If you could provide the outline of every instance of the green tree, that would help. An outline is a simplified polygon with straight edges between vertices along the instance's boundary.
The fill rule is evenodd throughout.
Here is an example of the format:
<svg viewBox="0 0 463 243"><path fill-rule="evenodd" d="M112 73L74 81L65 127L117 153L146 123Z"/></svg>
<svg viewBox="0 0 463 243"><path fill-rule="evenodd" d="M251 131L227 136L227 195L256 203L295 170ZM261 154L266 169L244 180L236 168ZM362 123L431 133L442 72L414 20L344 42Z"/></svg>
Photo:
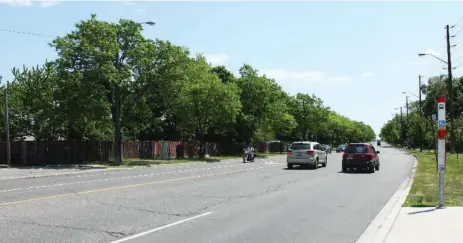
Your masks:
<svg viewBox="0 0 463 243"><path fill-rule="evenodd" d="M234 120L241 107L237 89L233 83L222 83L219 79L216 74L212 72L204 57L198 56L196 60L192 61L187 74L188 81L184 83L180 90L178 99L175 103L175 113L178 120L178 126L187 135L192 134L200 140L200 157L204 156L204 136L211 126L225 122Z"/></svg>
<svg viewBox="0 0 463 243"><path fill-rule="evenodd" d="M85 86L91 87L94 93L98 96L102 94L106 97L106 101L110 106L112 120L114 125L115 155L116 164L121 162L121 113L122 97L123 93L128 91L131 84L131 71L135 63L140 60L134 57L140 57L139 52L145 49L142 47L147 43L146 39L141 35L142 27L141 25L133 21L121 19L117 24L97 20L96 15L93 14L90 20L81 21L76 25L76 29L63 37L56 38L51 44L58 52L59 57L57 62L61 71L70 73L77 72L83 76L78 80Z"/></svg>

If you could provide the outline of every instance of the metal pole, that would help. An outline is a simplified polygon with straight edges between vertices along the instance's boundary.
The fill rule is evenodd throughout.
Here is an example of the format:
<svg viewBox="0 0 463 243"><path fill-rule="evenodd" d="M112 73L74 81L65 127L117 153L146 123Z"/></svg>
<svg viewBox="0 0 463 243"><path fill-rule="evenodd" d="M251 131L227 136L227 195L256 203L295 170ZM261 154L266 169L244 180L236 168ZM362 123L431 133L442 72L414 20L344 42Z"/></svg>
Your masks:
<svg viewBox="0 0 463 243"><path fill-rule="evenodd" d="M422 75L419 75L419 116L420 120L419 125L419 130L420 148L420 152L424 151L423 150L423 134L422 124L423 120L422 107L422 103L421 80Z"/></svg>
<svg viewBox="0 0 463 243"><path fill-rule="evenodd" d="M437 121L438 119L437 126L438 124L437 136L438 140L437 141L438 154L437 163L437 167L439 175L439 203L437 207L439 210L445 207L444 195L445 187L445 182L446 156L446 117L445 100L445 96L437 96L437 103L438 104L437 111Z"/></svg>
<svg viewBox="0 0 463 243"><path fill-rule="evenodd" d="M4 124L5 128L6 144L6 158L8 166L11 166L10 144L9 122L9 115L8 96L8 87L9 83L7 80L6 86L4 91L5 107L5 111L4 120L5 118ZM1 79L0 77L0 81L1 83Z"/></svg>

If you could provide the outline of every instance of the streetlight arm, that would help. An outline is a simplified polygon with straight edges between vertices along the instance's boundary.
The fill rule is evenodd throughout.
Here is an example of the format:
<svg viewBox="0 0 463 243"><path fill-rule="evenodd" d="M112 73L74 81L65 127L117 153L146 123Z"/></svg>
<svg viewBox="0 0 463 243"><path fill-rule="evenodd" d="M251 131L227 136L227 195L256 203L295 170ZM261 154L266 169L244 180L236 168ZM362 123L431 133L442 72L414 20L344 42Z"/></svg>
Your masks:
<svg viewBox="0 0 463 243"><path fill-rule="evenodd" d="M419 56L424 56L426 55L431 56L437 59L446 64L448 64L448 62L442 59L435 55L428 53L420 53Z"/></svg>

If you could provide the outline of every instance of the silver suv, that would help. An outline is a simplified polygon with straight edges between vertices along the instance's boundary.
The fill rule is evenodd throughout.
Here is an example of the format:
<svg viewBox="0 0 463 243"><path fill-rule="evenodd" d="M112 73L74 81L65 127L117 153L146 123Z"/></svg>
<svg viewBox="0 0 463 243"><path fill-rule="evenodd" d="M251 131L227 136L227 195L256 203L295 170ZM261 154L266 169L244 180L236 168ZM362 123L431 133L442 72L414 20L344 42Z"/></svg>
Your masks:
<svg viewBox="0 0 463 243"><path fill-rule="evenodd" d="M290 146L288 150L287 157L287 165L288 169L292 169L294 165L305 166L311 165L314 169L318 168L319 163L321 163L323 167L327 167L327 154L322 147L318 142L302 141L298 142L293 142Z"/></svg>

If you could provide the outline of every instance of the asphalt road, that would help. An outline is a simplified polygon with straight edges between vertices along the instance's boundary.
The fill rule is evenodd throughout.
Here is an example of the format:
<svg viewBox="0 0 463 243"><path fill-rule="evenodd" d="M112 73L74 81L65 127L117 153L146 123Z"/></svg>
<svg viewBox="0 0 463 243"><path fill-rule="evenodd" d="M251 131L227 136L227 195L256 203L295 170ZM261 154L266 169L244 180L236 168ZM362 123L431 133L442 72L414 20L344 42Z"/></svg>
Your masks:
<svg viewBox="0 0 463 243"><path fill-rule="evenodd" d="M355 242L411 170L413 163L412 157L390 148L380 148L381 170L373 174L363 173L340 173L341 154L332 153L328 158L328 167L316 170L308 169L286 170L285 157L279 156L244 164L236 160L216 163L182 164L108 172L98 172L74 175L2 181L0 185L0 242L45 242L49 243L80 242L176 243L181 242L209 243L228 242L265 242L272 243L295 242L323 242L336 243Z"/></svg>

